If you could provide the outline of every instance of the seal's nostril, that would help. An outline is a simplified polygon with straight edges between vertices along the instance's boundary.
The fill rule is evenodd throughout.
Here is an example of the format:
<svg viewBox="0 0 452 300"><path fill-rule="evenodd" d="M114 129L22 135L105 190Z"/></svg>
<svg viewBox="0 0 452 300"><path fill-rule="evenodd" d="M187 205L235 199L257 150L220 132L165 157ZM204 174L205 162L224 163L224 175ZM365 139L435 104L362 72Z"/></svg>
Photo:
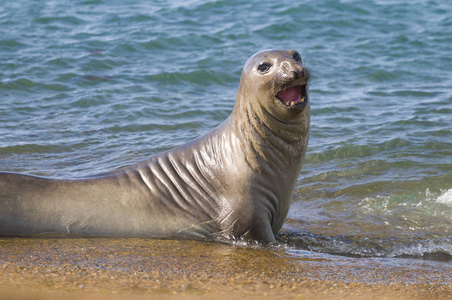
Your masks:
<svg viewBox="0 0 452 300"><path fill-rule="evenodd" d="M293 71L291 71L294 78L294 79L298 79L299 78L299 74L297 72Z"/></svg>

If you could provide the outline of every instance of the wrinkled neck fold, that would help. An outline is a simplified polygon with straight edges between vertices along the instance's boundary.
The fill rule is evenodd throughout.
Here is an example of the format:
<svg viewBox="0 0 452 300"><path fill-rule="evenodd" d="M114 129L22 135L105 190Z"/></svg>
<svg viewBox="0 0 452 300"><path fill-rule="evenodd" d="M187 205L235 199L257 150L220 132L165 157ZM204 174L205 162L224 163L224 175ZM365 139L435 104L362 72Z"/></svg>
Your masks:
<svg viewBox="0 0 452 300"><path fill-rule="evenodd" d="M267 162L275 162L284 168L288 164L300 165L305 153L306 147L308 142L309 128L309 104L305 107L304 111L290 119L284 120L280 120L263 106L259 101L268 101L265 99L257 99L245 96L248 94L242 92L240 86L231 120L240 133L244 151L250 161L255 162L257 168L262 159Z"/></svg>

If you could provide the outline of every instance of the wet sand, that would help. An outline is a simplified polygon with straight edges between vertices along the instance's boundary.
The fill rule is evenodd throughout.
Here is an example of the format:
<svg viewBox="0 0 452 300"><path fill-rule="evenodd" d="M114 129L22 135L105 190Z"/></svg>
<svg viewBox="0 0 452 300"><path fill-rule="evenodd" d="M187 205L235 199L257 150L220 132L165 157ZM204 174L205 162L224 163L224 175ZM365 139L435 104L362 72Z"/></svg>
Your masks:
<svg viewBox="0 0 452 300"><path fill-rule="evenodd" d="M304 254L293 254L286 249L253 249L216 243L181 240L160 240L133 238L20 238L2 237L0 241L0 299L46 299L50 298L77 299L120 299L127 295L128 299L183 299L202 298L229 299L233 298L324 299L452 299L452 263L437 263L419 260L363 259Z"/></svg>

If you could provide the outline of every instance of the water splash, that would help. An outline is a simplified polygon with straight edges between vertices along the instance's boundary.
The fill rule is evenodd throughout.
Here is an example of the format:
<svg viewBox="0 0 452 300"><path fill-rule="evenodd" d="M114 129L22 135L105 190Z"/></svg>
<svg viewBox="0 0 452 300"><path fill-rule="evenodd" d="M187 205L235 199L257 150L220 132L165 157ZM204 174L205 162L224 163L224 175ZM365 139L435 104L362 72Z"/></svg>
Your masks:
<svg viewBox="0 0 452 300"><path fill-rule="evenodd" d="M450 189L446 191L441 195L435 200L439 203L445 204L451 206L452 206L452 189Z"/></svg>
<svg viewBox="0 0 452 300"><path fill-rule="evenodd" d="M375 195L353 200L350 196L344 197L328 198L295 202L291 208L283 233L279 236L279 240L298 249L331 254L358 257L401 257L427 259L441 261L452 261L452 239L451 235L452 223L452 190L427 188L421 191L402 189L387 195Z"/></svg>

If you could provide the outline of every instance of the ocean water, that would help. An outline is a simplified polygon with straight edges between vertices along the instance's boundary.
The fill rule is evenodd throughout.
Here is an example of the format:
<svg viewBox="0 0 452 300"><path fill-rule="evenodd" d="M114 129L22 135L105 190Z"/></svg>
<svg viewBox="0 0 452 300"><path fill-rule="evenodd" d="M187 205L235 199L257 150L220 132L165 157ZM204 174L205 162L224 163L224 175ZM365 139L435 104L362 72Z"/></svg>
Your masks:
<svg viewBox="0 0 452 300"><path fill-rule="evenodd" d="M452 252L452 2L435 0L395 1L216 1L198 0L176 1L88 1L15 0L2 3L0 10L0 170L62 178L88 175L126 166L183 143L207 132L223 121L232 110L243 64L254 52L271 48L299 50L312 74L310 86L311 110L311 134L306 159L297 184L290 213L278 240L292 249L287 253L308 251L359 257L401 257L432 259L450 263Z"/></svg>

